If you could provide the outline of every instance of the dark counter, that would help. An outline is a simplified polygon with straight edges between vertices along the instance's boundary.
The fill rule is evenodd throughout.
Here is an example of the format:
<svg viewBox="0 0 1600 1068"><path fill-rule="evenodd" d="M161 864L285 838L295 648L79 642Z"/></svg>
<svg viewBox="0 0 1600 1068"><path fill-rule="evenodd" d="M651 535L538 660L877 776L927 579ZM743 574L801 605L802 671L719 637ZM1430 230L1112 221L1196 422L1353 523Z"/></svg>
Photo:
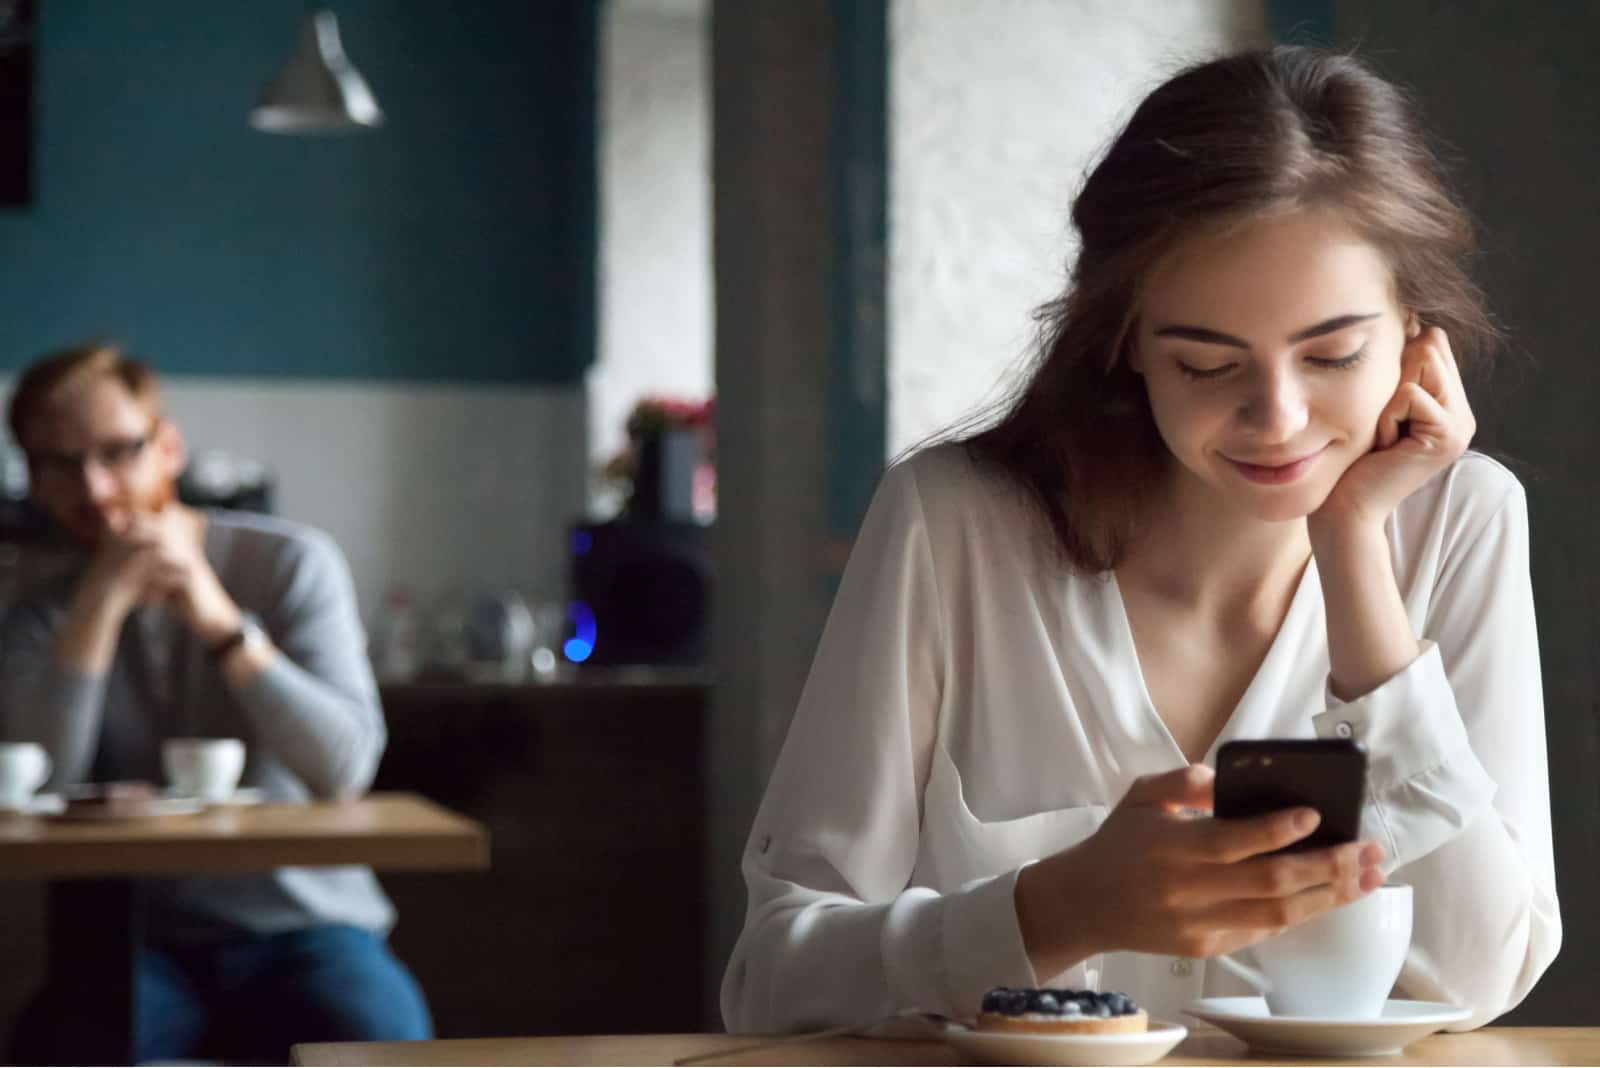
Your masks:
<svg viewBox="0 0 1600 1068"><path fill-rule="evenodd" d="M701 995L705 844L703 765L710 686L694 673L609 673L544 685L438 682L391 684L381 688L390 735L376 788L414 790L487 825L492 839L491 869L483 875L386 875L382 880L400 912L392 946L416 973L432 1005L439 1037L701 1030L705 1018Z"/></svg>

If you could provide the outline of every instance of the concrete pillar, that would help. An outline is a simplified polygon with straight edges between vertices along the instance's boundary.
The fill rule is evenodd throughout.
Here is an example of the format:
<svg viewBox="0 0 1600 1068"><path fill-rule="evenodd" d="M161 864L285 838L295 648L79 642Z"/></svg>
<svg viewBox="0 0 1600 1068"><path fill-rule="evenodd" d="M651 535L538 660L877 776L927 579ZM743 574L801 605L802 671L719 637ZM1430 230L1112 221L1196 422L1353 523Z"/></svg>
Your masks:
<svg viewBox="0 0 1600 1068"><path fill-rule="evenodd" d="M842 561L883 461L885 176L885 8L881 0L717 0L712 9L713 170L719 514L713 548L717 577L714 699L708 748L709 874L707 977L709 1024L720 1025L714 990L743 920L746 894L737 863L757 805L801 691Z"/></svg>

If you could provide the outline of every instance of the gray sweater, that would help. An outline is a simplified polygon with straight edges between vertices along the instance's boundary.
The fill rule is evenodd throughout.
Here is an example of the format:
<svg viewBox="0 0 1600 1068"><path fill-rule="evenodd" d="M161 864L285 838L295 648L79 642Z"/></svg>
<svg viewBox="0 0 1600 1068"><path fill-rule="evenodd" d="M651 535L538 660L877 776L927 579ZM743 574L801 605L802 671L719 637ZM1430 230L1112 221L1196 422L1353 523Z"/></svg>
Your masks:
<svg viewBox="0 0 1600 1068"><path fill-rule="evenodd" d="M227 685L198 638L167 608L141 608L129 615L108 674L94 677L61 669L53 648L86 561L20 597L0 625L0 738L40 742L48 751L54 767L48 790L80 782L140 779L161 783L160 741L178 735L243 738L248 756L242 784L259 788L272 800L331 799L359 795L370 786L387 739L347 563L331 537L301 524L244 513L209 510L204 550L222 585L243 611L256 617L282 654L246 687L236 690ZM148 881L146 895L152 939L182 941L218 939L241 933L267 934L338 922L387 933L395 915L369 868L349 867L283 868L262 875L190 877Z"/></svg>

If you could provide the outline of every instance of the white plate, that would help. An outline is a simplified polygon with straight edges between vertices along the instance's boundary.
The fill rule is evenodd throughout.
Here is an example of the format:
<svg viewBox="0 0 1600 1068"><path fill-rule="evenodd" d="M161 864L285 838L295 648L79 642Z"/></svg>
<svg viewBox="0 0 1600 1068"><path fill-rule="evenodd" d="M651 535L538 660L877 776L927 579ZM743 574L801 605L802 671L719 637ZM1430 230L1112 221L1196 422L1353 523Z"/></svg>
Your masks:
<svg viewBox="0 0 1600 1068"><path fill-rule="evenodd" d="M66 807L62 795L51 793L35 795L21 805L0 803L0 815L15 815L19 814L36 815L51 815L60 813Z"/></svg>
<svg viewBox="0 0 1600 1068"><path fill-rule="evenodd" d="M1095 1065L1117 1066L1150 1064L1165 1056L1187 1035L1187 1028L1180 1024L1151 1019L1148 1031L1134 1033L1049 1035L977 1030L959 1025L949 1025L944 1032L945 1039L962 1052L982 1063L994 1065L1045 1065L1068 1066Z"/></svg>
<svg viewBox="0 0 1600 1068"><path fill-rule="evenodd" d="M1185 1009L1185 1014L1218 1026L1260 1052L1303 1055L1372 1056L1397 1053L1406 1045L1450 1025L1470 1018L1470 1011L1443 1003L1403 1000L1387 1000L1379 1019L1322 1019L1302 1017L1272 1016L1263 997L1219 997L1200 999Z"/></svg>
<svg viewBox="0 0 1600 1068"><path fill-rule="evenodd" d="M196 814L205 810L205 803L193 798L154 797L140 800L121 800L113 804L101 802L80 802L65 806L64 810L55 813L56 818L72 821L127 821Z"/></svg>

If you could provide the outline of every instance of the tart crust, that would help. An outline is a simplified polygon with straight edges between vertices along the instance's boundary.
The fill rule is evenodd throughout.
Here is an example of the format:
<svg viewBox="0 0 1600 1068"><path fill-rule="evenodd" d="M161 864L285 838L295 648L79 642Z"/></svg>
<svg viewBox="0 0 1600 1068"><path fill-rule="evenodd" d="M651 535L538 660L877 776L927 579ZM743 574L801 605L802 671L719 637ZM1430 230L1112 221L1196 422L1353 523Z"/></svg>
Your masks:
<svg viewBox="0 0 1600 1068"><path fill-rule="evenodd" d="M1142 1032L1148 1030L1148 1013L1141 1009L1129 1014L1107 1017L1081 1016L1062 1016L1038 1013L1026 1013L1016 1017L992 1012L980 1012L977 1017L977 1029L983 1031L1001 1031L1017 1033L1056 1034L1101 1034Z"/></svg>

